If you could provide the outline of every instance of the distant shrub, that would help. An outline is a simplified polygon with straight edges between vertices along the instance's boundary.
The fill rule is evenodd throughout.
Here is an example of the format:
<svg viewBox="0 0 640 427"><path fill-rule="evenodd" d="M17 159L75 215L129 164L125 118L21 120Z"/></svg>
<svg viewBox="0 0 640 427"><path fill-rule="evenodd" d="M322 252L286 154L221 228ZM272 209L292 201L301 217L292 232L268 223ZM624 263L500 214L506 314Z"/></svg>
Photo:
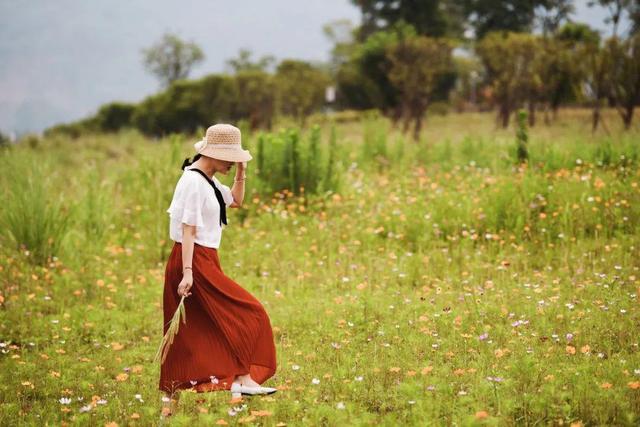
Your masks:
<svg viewBox="0 0 640 427"><path fill-rule="evenodd" d="M0 147L5 147L9 145L11 141L8 136L0 132Z"/></svg>
<svg viewBox="0 0 640 427"><path fill-rule="evenodd" d="M134 104L122 103L117 102L104 105L101 107L95 117L97 129L104 132L112 132L117 131L123 128L131 126L131 120L133 113L136 108Z"/></svg>
<svg viewBox="0 0 640 427"><path fill-rule="evenodd" d="M215 122L237 121L246 118L251 129L259 127L270 128L275 110L272 83L269 75L260 71L247 71L234 76L211 75L198 80L184 80L176 81L165 91L147 98L135 108L132 119L132 124L145 134L157 136L177 132L193 133Z"/></svg>

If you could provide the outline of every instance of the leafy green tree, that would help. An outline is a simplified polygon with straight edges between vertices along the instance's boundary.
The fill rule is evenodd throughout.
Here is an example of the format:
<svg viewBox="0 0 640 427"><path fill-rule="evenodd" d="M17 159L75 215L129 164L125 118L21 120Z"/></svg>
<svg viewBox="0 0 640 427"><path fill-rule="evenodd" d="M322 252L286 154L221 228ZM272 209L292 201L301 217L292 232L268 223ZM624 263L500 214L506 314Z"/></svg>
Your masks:
<svg viewBox="0 0 640 427"><path fill-rule="evenodd" d="M402 116L399 99L399 92L389 79L389 71L391 64L387 55L387 49L402 40L418 35L411 25L400 23L387 30L374 33L363 43L359 45L352 58L354 66L353 70L361 76L360 80L366 89L364 93L371 107L377 108L384 114L388 116L396 123Z"/></svg>
<svg viewBox="0 0 640 427"><path fill-rule="evenodd" d="M612 67L611 54L610 50L598 44L590 44L583 45L581 54L584 70L586 94L591 100L593 110L592 117L592 132L597 129L601 121L601 110L603 102L611 95L611 71Z"/></svg>
<svg viewBox="0 0 640 427"><path fill-rule="evenodd" d="M330 69L333 77L337 74L341 67L348 63L354 53L357 46L355 40L358 31L349 20L344 19L331 22L323 26L323 32L328 39L332 42L333 46L331 53L331 64Z"/></svg>
<svg viewBox="0 0 640 427"><path fill-rule="evenodd" d="M135 109L135 104L113 102L115 103L106 104L101 107L96 115L97 126L101 131L108 132L114 132L131 125L131 119Z"/></svg>
<svg viewBox="0 0 640 427"><path fill-rule="evenodd" d="M275 81L273 76L263 71L255 69L239 71L233 78L234 88L235 94L233 98L234 103L233 110L233 116L236 121L242 118L248 119L251 130L261 127L265 127L271 130L274 114L275 114L276 88Z"/></svg>
<svg viewBox="0 0 640 427"><path fill-rule="evenodd" d="M187 78L193 66L203 61L204 55L201 49L193 42L186 42L182 40L175 34L165 33L160 41L150 47L143 50L143 61L146 68L160 80L162 86L167 87L176 80Z"/></svg>
<svg viewBox="0 0 640 427"><path fill-rule="evenodd" d="M141 131L146 134L157 136L175 132L186 132L191 133L204 128L213 122L230 120L234 119L234 105L236 94L233 78L228 76L211 75L197 80L179 80L175 82L166 90L147 98L138 105L132 117L132 123Z"/></svg>
<svg viewBox="0 0 640 427"><path fill-rule="evenodd" d="M562 24L568 21L571 15L575 12L574 1L572 0L547 0L536 9L536 16L543 34L545 37L549 35L555 34Z"/></svg>
<svg viewBox="0 0 640 427"><path fill-rule="evenodd" d="M498 106L498 117L503 127L507 127L512 111L524 102L530 100L532 90L541 82L535 72L535 62L539 47L536 37L530 34L520 33L490 33L479 42L476 47L476 52L485 66L486 76L491 87L494 99Z"/></svg>
<svg viewBox="0 0 640 427"><path fill-rule="evenodd" d="M634 0L629 6L628 11L631 24L630 32L632 35L640 32L640 0Z"/></svg>
<svg viewBox="0 0 640 427"><path fill-rule="evenodd" d="M631 126L636 105L640 104L640 34L637 34L625 40L621 40L614 36L607 44L611 54L611 87L616 106L624 123L625 129L629 129Z"/></svg>
<svg viewBox="0 0 640 427"><path fill-rule="evenodd" d="M585 44L599 44L599 33L585 24L568 22L558 29L551 37L543 38L541 47L542 67L539 71L541 80L544 84L543 100L548 106L555 118L562 103L573 101L580 97L586 70L581 59Z"/></svg>
<svg viewBox="0 0 640 427"><path fill-rule="evenodd" d="M269 67L274 63L275 59L273 56L269 55L263 56L256 61L252 61L252 52L247 49L240 49L237 58L233 58L226 61L227 65L231 68L232 72L237 73L244 71L259 71L266 72Z"/></svg>
<svg viewBox="0 0 640 427"><path fill-rule="evenodd" d="M362 42L374 33L392 28L395 24L403 22L412 26L418 34L436 37L444 36L457 37L462 35L464 23L463 11L459 2L451 0L352 0L352 3L359 7L362 15L362 23L359 33L359 37Z"/></svg>
<svg viewBox="0 0 640 427"><path fill-rule="evenodd" d="M275 76L278 98L279 109L281 113L295 117L302 125L306 117L314 111L320 108L324 103L324 98L325 90L330 81L328 75L324 72L303 61L295 60L284 60L278 65Z"/></svg>
<svg viewBox="0 0 640 427"><path fill-rule="evenodd" d="M427 109L433 100L435 92L441 79L453 70L452 52L453 46L449 41L422 36L403 39L396 44L388 46L386 53L390 64L388 75L390 82L400 95L400 107L404 120L404 132L408 130L411 120L414 125L413 134L414 140L418 140Z"/></svg>
<svg viewBox="0 0 640 427"><path fill-rule="evenodd" d="M525 32L530 31L534 23L536 8L545 6L548 0L463 0L462 2L468 22L475 33L476 39L480 40L487 34L491 32L498 31Z"/></svg>
<svg viewBox="0 0 640 427"><path fill-rule="evenodd" d="M453 56L456 77L455 86L450 96L451 102L453 106L458 112L462 112L472 108L477 108L479 101L479 84L482 80L483 70L482 65L476 56L471 55L469 56Z"/></svg>
<svg viewBox="0 0 640 427"><path fill-rule="evenodd" d="M637 6L636 0L590 0L587 4L591 7L595 5L600 5L608 11L609 15L605 18L604 22L612 25L612 33L614 37L617 36L618 27L626 11L630 11Z"/></svg>
<svg viewBox="0 0 640 427"><path fill-rule="evenodd" d="M577 90L581 81L580 69L576 64L577 56L571 48L569 44L554 37L555 38L543 38L540 42L539 53L535 71L540 77L539 81L541 85L537 94L536 100L544 104L552 113L554 120L556 117L561 104L574 98ZM529 116L531 126L535 120L531 113ZM549 123L549 117L545 113L545 120Z"/></svg>

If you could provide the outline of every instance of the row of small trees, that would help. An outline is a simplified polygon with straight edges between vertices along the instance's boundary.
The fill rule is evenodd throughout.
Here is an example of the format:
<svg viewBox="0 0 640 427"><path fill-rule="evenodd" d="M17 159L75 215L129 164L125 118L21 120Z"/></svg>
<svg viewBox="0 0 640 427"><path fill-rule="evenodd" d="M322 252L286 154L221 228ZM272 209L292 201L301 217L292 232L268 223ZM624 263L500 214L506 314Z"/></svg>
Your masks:
<svg viewBox="0 0 640 427"><path fill-rule="evenodd" d="M561 103L581 99L591 104L593 111L592 130L597 128L601 120L600 111L605 101L617 108L627 130L631 125L635 106L640 103L640 35L634 35L625 39L613 37L601 42L598 34L581 25L568 24L552 37L538 36L522 33L490 34L477 45L476 51L484 66L486 80L492 91L492 97L498 107L499 117L503 126L507 127L511 112L520 107L528 107L530 125L535 124L535 114L539 107L556 114Z"/></svg>
<svg viewBox="0 0 640 427"><path fill-rule="evenodd" d="M412 26L400 24L390 29L375 33L346 53L338 64L336 75L340 103L344 106L379 109L396 123L402 123L405 132L413 122L413 136L418 137L427 109L435 100L452 101L454 97L469 95L469 82L478 88L479 95L472 101L497 109L499 123L506 128L514 110L527 107L530 126L535 124L537 111L545 111L545 119L555 116L561 104L571 103L591 105L593 109L593 130L597 128L601 120L600 111L605 102L618 109L627 129L631 126L635 106L640 103L640 35L632 35L626 38L614 37L602 41L597 32L582 24L567 24L553 33L537 34L518 32L491 32L472 45L462 46L469 52L466 57L453 57L454 48L462 45L450 39L416 34Z"/></svg>
<svg viewBox="0 0 640 427"><path fill-rule="evenodd" d="M301 122L310 114L324 104L325 89L329 82L328 74L305 61L287 60L280 62L273 73L266 72L267 62L260 60L253 63L246 52L241 52L240 57L229 61L233 72L229 74L211 74L196 80L178 79L166 80L167 88L137 104L113 103L102 106L95 116L74 123L60 125L49 129L47 133L63 133L75 136L87 132L111 132L127 127L135 128L148 135L156 136L176 132L193 132L213 122L235 122L246 119L252 128L271 128L274 117L278 114L294 117Z"/></svg>
<svg viewBox="0 0 640 427"><path fill-rule="evenodd" d="M535 125L538 111L544 112L545 122L552 119L562 104L590 105L593 110L593 130L602 124L600 109L606 104L617 108L627 129L631 126L635 107L640 101L640 3L629 1L598 0L610 10L613 36L605 40L587 25L570 22L573 0L497 0L456 2L452 0L427 0L420 2L373 0L352 0L362 11L362 25L354 28L348 22L340 21L327 26L324 31L334 44L331 62L326 68L295 60L284 60L271 72L267 71L275 60L267 56L253 62L248 51L241 51L239 57L227 61L231 74L212 74L197 80L186 80L192 65L203 60L203 54L194 43L185 43L175 36L167 35L157 44L144 51L144 63L148 70L159 77L164 90L135 105L118 103L104 105L95 116L79 122L55 127L50 132L113 131L127 126L137 128L146 134L157 135L173 132L192 132L213 122L247 120L252 128L270 128L277 115L291 116L302 125L307 116L323 107L326 86L333 85L336 89L334 108L358 110L378 109L406 132L412 128L414 138L418 138L428 110L439 101L463 110L467 108L496 109L499 124L506 128L515 109L527 108L529 124ZM625 13L634 23L626 37L618 37L618 24ZM472 27L474 35L470 38L461 33L464 27ZM531 32L536 21L540 22L541 33Z"/></svg>

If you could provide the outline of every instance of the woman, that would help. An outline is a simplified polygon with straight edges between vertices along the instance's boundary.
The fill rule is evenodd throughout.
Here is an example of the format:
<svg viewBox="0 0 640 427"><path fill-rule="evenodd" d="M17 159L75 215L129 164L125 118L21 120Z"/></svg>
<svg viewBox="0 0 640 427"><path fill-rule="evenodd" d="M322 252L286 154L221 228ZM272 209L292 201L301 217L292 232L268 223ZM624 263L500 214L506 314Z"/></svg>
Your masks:
<svg viewBox="0 0 640 427"><path fill-rule="evenodd" d="M171 205L167 211L170 215L170 236L174 244L166 266L163 298L164 334L182 296L185 296L186 324L181 324L178 332L161 367L159 389L165 392L163 410L163 415L171 415L179 398L178 390L191 388L198 392L218 390L231 390L233 398L243 395L268 394L275 392L276 388L260 387L262 383L274 375L276 368L276 353L270 321L266 311L258 300L223 273L219 262L218 253L222 230L226 225L226 208L240 207L243 203L246 162L252 159L248 151L242 149L240 129L226 124L218 124L208 128L204 139L194 145L197 153L192 162L186 158L182 166L183 173L176 186ZM235 163L237 167L232 188L224 185L215 177L215 173L228 174Z"/></svg>

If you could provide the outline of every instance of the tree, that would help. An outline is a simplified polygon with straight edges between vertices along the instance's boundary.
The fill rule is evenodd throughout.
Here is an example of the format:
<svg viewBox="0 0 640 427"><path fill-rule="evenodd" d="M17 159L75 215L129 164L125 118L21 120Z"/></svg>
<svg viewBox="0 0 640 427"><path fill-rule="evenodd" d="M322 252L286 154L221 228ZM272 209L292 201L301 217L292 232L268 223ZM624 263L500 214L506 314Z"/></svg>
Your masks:
<svg viewBox="0 0 640 427"><path fill-rule="evenodd" d="M462 35L464 21L463 12L458 2L451 0L352 0L352 3L360 8L362 16L362 23L358 37L363 41L372 34L382 30L386 30L401 22L411 25L418 34L436 37L444 36L457 37Z"/></svg>
<svg viewBox="0 0 640 427"><path fill-rule="evenodd" d="M593 106L592 121L592 131L595 131L599 125L601 120L601 109L603 100L607 98L611 93L611 72L612 68L611 55L611 51L599 44L589 43L582 46L581 53L582 63L584 67L584 80L587 97L591 98Z"/></svg>
<svg viewBox="0 0 640 427"><path fill-rule="evenodd" d="M453 46L447 40L431 38L423 36L418 36L402 40L395 44L388 46L386 53L390 63L388 75L390 81L400 95L401 110L404 118L404 132L408 130L410 121L414 122L413 138L418 141L423 119L441 79L453 70L452 51Z"/></svg>
<svg viewBox="0 0 640 427"><path fill-rule="evenodd" d="M548 0L543 4L539 5L536 11L536 16L543 34L545 37L556 33L562 23L568 21L571 14L575 13L575 8L572 0Z"/></svg>
<svg viewBox="0 0 640 427"><path fill-rule="evenodd" d="M480 40L487 34L494 31L505 31L518 32L529 31L532 27L534 22L536 7L545 6L549 0L463 0L464 10L470 25L475 31L476 39Z"/></svg>
<svg viewBox="0 0 640 427"><path fill-rule="evenodd" d="M637 34L640 30L640 0L634 0L630 5L628 10L629 16L631 23L630 34Z"/></svg>
<svg viewBox="0 0 640 427"><path fill-rule="evenodd" d="M542 42L542 53L544 67L540 70L541 80L545 85L543 97L555 118L561 104L569 101L576 100L579 96L585 76L585 67L581 60L585 44L593 43L598 44L600 35L586 24L572 23L567 23L556 30L552 37L544 38Z"/></svg>
<svg viewBox="0 0 640 427"><path fill-rule="evenodd" d="M278 65L275 76L278 93L278 104L282 113L295 117L302 124L304 123L306 116L310 114L315 110L321 107L324 103L325 88L330 82L329 78L325 73L306 62L297 60L284 60Z"/></svg>
<svg viewBox="0 0 640 427"><path fill-rule="evenodd" d="M326 37L332 42L333 46L331 53L331 64L330 68L333 76L337 74L341 67L345 65L349 61L357 47L355 41L357 30L349 20L342 19L331 22L323 26L323 31Z"/></svg>
<svg viewBox="0 0 640 427"><path fill-rule="evenodd" d="M415 29L408 24L398 23L388 30L375 32L366 41L358 46L352 58L354 69L360 76L360 81L366 89L363 94L368 100L370 106L378 109L384 114L390 117L395 125L402 115L399 100L399 94L397 88L390 82L388 72L391 66L387 53L388 48L407 38L417 36Z"/></svg>
<svg viewBox="0 0 640 427"><path fill-rule="evenodd" d="M249 125L252 130L260 127L264 127L271 129L275 112L276 92L275 82L273 76L263 71L255 69L249 69L238 72L234 77L234 87L235 93L233 98L234 104L233 112L236 119L247 118L249 122Z"/></svg>
<svg viewBox="0 0 640 427"><path fill-rule="evenodd" d="M640 104L640 34L637 34L623 41L614 36L608 43L608 47L611 53L611 87L613 96L616 102L616 106L624 123L625 129L629 129L632 123L635 106Z"/></svg>
<svg viewBox="0 0 640 427"><path fill-rule="evenodd" d="M597 4L607 9L609 16L605 19L605 23L609 23L612 24L612 35L617 37L618 26L625 12L633 8L635 0L592 0L588 2L589 8Z"/></svg>
<svg viewBox="0 0 640 427"><path fill-rule="evenodd" d="M263 56L256 61L251 60L252 52L247 49L240 49L239 53L237 58L233 58L226 61L227 65L231 68L234 73L238 73L244 71L266 71L274 63L275 59L273 56L269 55Z"/></svg>
<svg viewBox="0 0 640 427"><path fill-rule="evenodd" d="M135 105L127 103L115 102L101 106L95 117L97 121L97 127L100 131L107 132L112 132L117 131L123 128L131 126L131 119L135 109Z"/></svg>
<svg viewBox="0 0 640 427"><path fill-rule="evenodd" d="M163 87L167 87L175 80L187 78L194 65L203 61L204 55L201 49L193 42L186 42L182 40L175 34L165 33L161 40L149 48L143 49L143 61L146 68L153 74L158 77Z"/></svg>
<svg viewBox="0 0 640 427"><path fill-rule="evenodd" d="M535 86L540 84L540 77L536 75L534 66L539 47L536 37L530 34L520 33L495 33L487 34L476 46L476 52L484 64L487 78L492 89L495 101L498 105L498 116L503 128L508 126L511 113L518 106L530 99L531 92Z"/></svg>

